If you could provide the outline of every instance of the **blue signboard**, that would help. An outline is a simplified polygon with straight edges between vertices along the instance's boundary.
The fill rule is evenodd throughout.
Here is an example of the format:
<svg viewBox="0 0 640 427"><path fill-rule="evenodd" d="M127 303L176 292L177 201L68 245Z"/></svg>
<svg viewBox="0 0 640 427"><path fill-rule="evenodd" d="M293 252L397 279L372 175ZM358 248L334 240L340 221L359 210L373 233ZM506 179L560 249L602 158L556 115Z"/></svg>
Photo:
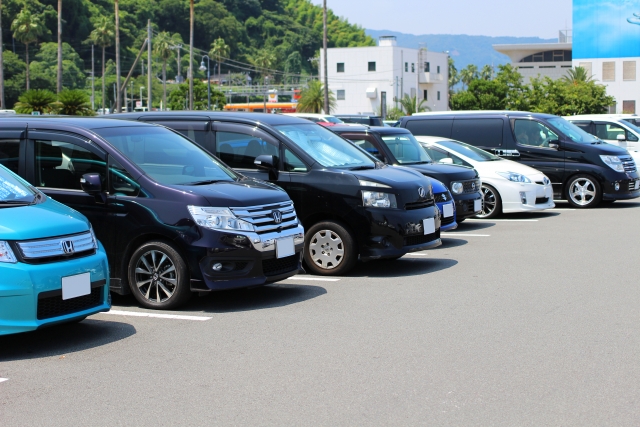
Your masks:
<svg viewBox="0 0 640 427"><path fill-rule="evenodd" d="M573 0L573 59L608 58L640 57L640 0Z"/></svg>

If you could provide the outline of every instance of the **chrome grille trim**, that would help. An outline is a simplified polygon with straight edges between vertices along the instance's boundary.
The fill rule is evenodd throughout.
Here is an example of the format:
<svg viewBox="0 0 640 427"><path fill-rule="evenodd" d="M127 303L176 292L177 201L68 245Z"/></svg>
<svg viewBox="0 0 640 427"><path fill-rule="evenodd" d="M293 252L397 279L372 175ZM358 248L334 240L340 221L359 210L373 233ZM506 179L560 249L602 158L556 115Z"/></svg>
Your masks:
<svg viewBox="0 0 640 427"><path fill-rule="evenodd" d="M29 260L61 256L71 256L78 253L97 249L97 245L90 231L84 233L68 236L63 236L47 239L31 241L16 242L17 245L21 252L22 258ZM62 242L72 241L74 249L72 253L66 253L63 249Z"/></svg>
<svg viewBox="0 0 640 427"><path fill-rule="evenodd" d="M275 230L292 228L298 226L298 220L292 201L287 201L266 205L262 205L246 207L231 207L229 208L238 218L253 224L256 233L260 234L269 232ZM276 224L271 214L275 210L282 212L282 223Z"/></svg>
<svg viewBox="0 0 640 427"><path fill-rule="evenodd" d="M474 179L472 180L460 181L463 185L463 193L466 194L472 193L479 192L481 187L481 181L478 179ZM472 187L472 184L475 184L475 188Z"/></svg>
<svg viewBox="0 0 640 427"><path fill-rule="evenodd" d="M636 166L634 161L631 156L627 156L621 157L623 156L619 157L619 158L623 165L625 172L632 172L636 171Z"/></svg>

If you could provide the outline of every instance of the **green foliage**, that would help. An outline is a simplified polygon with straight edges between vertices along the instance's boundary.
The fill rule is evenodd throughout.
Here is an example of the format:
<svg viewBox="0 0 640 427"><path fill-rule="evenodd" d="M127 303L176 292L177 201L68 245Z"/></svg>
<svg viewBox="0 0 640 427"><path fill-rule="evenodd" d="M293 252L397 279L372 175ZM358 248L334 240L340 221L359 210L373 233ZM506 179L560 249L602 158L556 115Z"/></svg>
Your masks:
<svg viewBox="0 0 640 427"><path fill-rule="evenodd" d="M40 49L36 55L34 61L30 63L31 85L32 88L56 90L57 62L57 43L51 42L47 42L40 45ZM84 72L84 63L76 51L67 43L63 43L62 49L63 53L63 86L70 89L83 88L85 87L86 76Z"/></svg>
<svg viewBox="0 0 640 427"><path fill-rule="evenodd" d="M324 86L319 80L311 80L301 92L297 107L297 112L317 113L315 114L321 113L324 109ZM329 91L329 111L325 114L330 114L330 111L336 108L337 102L332 91Z"/></svg>
<svg viewBox="0 0 640 427"><path fill-rule="evenodd" d="M26 64L19 56L10 51L3 51L3 60L5 83L5 99L6 105L13 105L18 101L18 97L25 91L25 74Z"/></svg>
<svg viewBox="0 0 640 427"><path fill-rule="evenodd" d="M583 82L587 82L591 81L593 76L588 74L587 70L584 68L579 66L572 69L567 70L567 74L561 78L568 83L577 84Z"/></svg>
<svg viewBox="0 0 640 427"><path fill-rule="evenodd" d="M411 115L417 112L423 112L429 110L429 107L423 107L423 104L427 101L424 99L418 102L417 111L416 110L416 96L411 97L406 93L400 101L401 106L403 111L404 111L405 115Z"/></svg>
<svg viewBox="0 0 640 427"><path fill-rule="evenodd" d="M18 114L30 114L35 111L43 114L51 112L56 109L56 97L54 93L48 90L40 89L32 89L26 91L19 97L19 101L15 104L14 108Z"/></svg>
<svg viewBox="0 0 640 427"><path fill-rule="evenodd" d="M171 110L185 110L187 106L188 92L189 87L188 81L181 84L170 94L168 103ZM194 100L194 110L207 110L208 106L208 102L207 85L199 80L194 80L193 88ZM224 94L217 90L216 91L212 85L211 92L211 103L212 109L222 109L226 103L226 99Z"/></svg>
<svg viewBox="0 0 640 427"><path fill-rule="evenodd" d="M11 26L11 30L13 33L13 37L18 41L27 45L36 42L38 38L48 31L44 24L42 17L36 14L33 14L30 10L25 7L20 12L13 21Z"/></svg>
<svg viewBox="0 0 640 427"><path fill-rule="evenodd" d="M92 43L100 47L104 48L109 47L114 43L115 39L115 24L112 18L107 16L99 16L94 24L94 28L91 32L88 40Z"/></svg>
<svg viewBox="0 0 640 427"><path fill-rule="evenodd" d="M61 91L58 97L58 113L63 115L92 116L96 113L92 110L89 97L83 90L73 89L66 89Z"/></svg>

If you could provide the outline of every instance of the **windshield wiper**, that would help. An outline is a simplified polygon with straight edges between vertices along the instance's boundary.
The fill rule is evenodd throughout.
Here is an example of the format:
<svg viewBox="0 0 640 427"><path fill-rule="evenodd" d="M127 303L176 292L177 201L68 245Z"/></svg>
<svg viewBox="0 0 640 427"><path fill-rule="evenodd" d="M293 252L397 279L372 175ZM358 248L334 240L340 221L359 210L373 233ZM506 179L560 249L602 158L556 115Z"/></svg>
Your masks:
<svg viewBox="0 0 640 427"><path fill-rule="evenodd" d="M402 163L402 165L412 165L425 164L429 164L433 162L427 161L417 161L419 162L414 162Z"/></svg>
<svg viewBox="0 0 640 427"><path fill-rule="evenodd" d="M366 170L375 169L375 165L371 166L358 166L351 168L348 169L354 171L361 170Z"/></svg>
<svg viewBox="0 0 640 427"><path fill-rule="evenodd" d="M204 181L200 181L185 183L180 185L205 185L219 182L222 180L202 180Z"/></svg>
<svg viewBox="0 0 640 427"><path fill-rule="evenodd" d="M0 204L7 205L26 205L30 204L29 202L18 200L0 200Z"/></svg>

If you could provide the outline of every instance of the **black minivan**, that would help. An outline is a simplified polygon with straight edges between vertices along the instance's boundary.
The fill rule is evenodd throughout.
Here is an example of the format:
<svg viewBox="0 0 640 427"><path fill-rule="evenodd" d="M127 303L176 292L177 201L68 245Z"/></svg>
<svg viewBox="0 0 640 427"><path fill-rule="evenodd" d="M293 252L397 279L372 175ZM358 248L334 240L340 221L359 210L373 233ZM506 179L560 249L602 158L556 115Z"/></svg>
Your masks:
<svg viewBox="0 0 640 427"><path fill-rule="evenodd" d="M111 290L121 294L132 292L142 306L159 309L170 309L184 303L193 292L197 292L256 286L285 279L297 273L301 268L304 234L289 196L277 186L237 174L179 133L157 125L106 119L81 118L13 117L0 120L0 146L9 158L0 162L54 199L84 214L91 222L97 238L103 243L109 259Z"/></svg>
<svg viewBox="0 0 640 427"><path fill-rule="evenodd" d="M610 202L620 199L632 199L640 196L640 181L635 163L627 151L623 148L607 144L559 116L537 113L505 111L497 112L468 111L464 112L450 111L438 113L421 113L401 118L399 126L409 130L416 135L439 136L464 142L506 158L523 163L544 173L552 182L555 198L566 199L575 208L589 208L598 205L601 201Z"/></svg>
<svg viewBox="0 0 640 427"><path fill-rule="evenodd" d="M158 123L182 132L241 174L271 182L285 189L293 201L299 218L306 230L304 258L306 266L315 274L340 275L350 270L358 259L365 261L383 258L394 259L410 252L423 250L440 245L440 214L435 204L431 185L428 179L421 174L408 168L387 166L324 127L300 118L283 115L256 113L223 113L190 111L186 112L160 112L119 114L118 118Z"/></svg>
<svg viewBox="0 0 640 427"><path fill-rule="evenodd" d="M439 180L449 189L456 205L456 221L461 222L482 212L482 202L481 183L477 171L467 166L438 164L433 161L415 138L407 129L391 127L364 127L337 125L328 128L332 131L351 141L380 160L388 164L410 167L429 177Z"/></svg>

